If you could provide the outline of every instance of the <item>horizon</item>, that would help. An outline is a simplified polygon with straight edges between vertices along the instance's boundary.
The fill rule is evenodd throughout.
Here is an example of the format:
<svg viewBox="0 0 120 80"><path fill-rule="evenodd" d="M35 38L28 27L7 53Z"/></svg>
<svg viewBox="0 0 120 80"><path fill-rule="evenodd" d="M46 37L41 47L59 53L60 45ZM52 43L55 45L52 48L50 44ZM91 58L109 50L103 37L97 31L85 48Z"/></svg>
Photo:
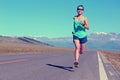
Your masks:
<svg viewBox="0 0 120 80"><path fill-rule="evenodd" d="M46 38L52 38L50 39L55 38L63 38L70 37L74 37L72 36L67 36L55 37L42 36L19 36L7 35L0 35L0 37L38 37L43 38L41 37ZM105 34L106 35L107 34L114 33L118 35L120 34L120 33L110 32L109 33L103 32L92 32L94 33L90 33L86 35L95 34Z"/></svg>
<svg viewBox="0 0 120 80"><path fill-rule="evenodd" d="M35 37L39 36L51 38L65 37L72 36L73 24L73 16L76 15L76 8L79 4L83 4L85 8L85 11L83 15L87 17L89 22L90 30L86 32L88 33L88 34L96 32L103 32L108 33L113 32L119 34L120 32L120 24L117 23L119 23L120 13L120 4L119 6L120 0L115 0L117 1L111 0L109 0L109 4L108 5L108 1L102 0L98 1L94 0L90 1L91 0L72 0L68 1L60 0L51 0L53 1L47 0L42 1L36 0L22 0L18 1L14 0L1 0L0 3L0 27L0 35L7 36L19 36L17 37L31 36ZM102 7L101 5L102 3Z"/></svg>

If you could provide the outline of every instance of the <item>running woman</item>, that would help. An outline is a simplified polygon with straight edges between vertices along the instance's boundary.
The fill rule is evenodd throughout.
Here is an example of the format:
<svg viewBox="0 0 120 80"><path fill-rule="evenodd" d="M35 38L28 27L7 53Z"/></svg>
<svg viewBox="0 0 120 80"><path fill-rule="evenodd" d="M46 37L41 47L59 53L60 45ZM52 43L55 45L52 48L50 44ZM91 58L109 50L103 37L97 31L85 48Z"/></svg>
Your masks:
<svg viewBox="0 0 120 80"><path fill-rule="evenodd" d="M79 5L77 8L77 15L73 18L74 20L74 31L72 32L73 36L73 42L75 46L74 56L75 60L74 65L76 67L78 67L79 62L78 64L79 59L79 55L84 53L86 45L87 39L86 29L89 30L89 28L88 21L86 17L82 15L84 11L84 6L83 5Z"/></svg>

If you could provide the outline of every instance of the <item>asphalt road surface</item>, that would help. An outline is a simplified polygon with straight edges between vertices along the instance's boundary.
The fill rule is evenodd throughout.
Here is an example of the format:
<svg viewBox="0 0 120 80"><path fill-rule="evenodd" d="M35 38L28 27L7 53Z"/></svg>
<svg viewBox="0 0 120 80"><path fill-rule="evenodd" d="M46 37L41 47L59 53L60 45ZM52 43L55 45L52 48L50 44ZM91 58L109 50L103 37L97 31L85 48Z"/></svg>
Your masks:
<svg viewBox="0 0 120 80"><path fill-rule="evenodd" d="M79 64L79 68L75 68L73 65L74 60L74 56L73 52L67 53L69 52L49 53L44 53L34 54L36 53L30 54L0 54L0 80L119 80L120 78L119 74L113 69L111 65L104 63L103 62L101 58L101 57L97 51L86 51L85 54L80 55Z"/></svg>

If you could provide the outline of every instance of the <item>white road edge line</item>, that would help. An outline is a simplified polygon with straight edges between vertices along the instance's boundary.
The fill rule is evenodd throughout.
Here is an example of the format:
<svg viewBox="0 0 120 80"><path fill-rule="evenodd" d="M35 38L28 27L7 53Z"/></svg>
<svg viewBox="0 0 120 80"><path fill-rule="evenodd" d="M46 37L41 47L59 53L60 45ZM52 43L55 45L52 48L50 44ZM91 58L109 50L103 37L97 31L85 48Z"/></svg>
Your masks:
<svg viewBox="0 0 120 80"><path fill-rule="evenodd" d="M100 80L108 80L107 73L106 75L105 69L102 62L101 58L99 54L99 51L97 51L98 57L99 69Z"/></svg>

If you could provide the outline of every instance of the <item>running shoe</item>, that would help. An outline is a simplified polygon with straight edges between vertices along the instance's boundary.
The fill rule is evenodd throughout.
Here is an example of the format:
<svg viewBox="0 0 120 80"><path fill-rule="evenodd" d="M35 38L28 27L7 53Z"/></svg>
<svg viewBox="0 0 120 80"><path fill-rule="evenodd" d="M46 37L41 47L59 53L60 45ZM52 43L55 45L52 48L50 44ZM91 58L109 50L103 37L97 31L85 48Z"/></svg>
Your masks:
<svg viewBox="0 0 120 80"><path fill-rule="evenodd" d="M77 69L79 65L78 62L74 62L74 65Z"/></svg>

